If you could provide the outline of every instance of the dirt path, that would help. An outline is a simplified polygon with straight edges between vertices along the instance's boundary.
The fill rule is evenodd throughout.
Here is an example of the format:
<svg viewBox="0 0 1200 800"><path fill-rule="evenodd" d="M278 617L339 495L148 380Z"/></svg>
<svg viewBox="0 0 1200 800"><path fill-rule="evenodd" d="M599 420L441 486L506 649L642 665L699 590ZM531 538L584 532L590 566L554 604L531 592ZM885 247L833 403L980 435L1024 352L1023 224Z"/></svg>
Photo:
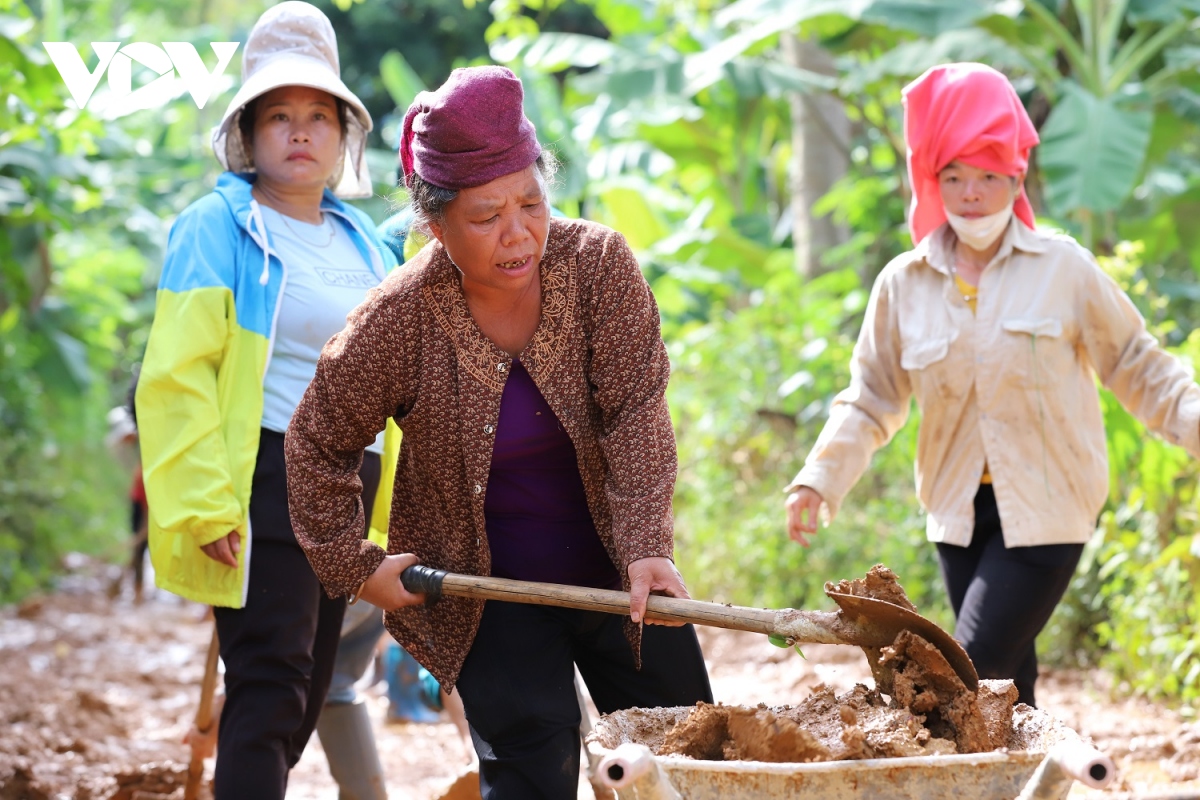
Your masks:
<svg viewBox="0 0 1200 800"><path fill-rule="evenodd" d="M188 755L180 740L196 707L204 652L211 629L203 608L154 591L143 606L134 606L126 596L110 601L104 594L105 577L84 572L69 579L58 594L14 608L0 609L0 800L179 800ZM1049 672L1038 685L1043 707L1089 737L1119 763L1120 782L1106 793L1074 789L1072 797L1200 797L1200 724L1189 724L1181 714L1139 700L1111 700L1102 673ZM841 692L870 677L864 659L856 649L831 646L804 648L808 660L770 645L763 637L708 629L701 632L717 701L734 704L779 703L799 700L821 681ZM392 798L435 798L463 768L470 756L451 724L385 725L386 699L377 693L369 697ZM332 800L337 796L316 737L292 775L289 799Z"/></svg>

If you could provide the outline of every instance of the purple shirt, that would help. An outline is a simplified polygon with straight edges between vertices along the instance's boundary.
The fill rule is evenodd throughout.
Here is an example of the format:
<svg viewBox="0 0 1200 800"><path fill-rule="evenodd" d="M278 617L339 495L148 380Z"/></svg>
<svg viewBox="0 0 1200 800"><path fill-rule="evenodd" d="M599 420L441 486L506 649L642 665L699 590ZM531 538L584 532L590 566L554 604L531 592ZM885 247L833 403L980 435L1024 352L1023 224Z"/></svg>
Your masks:
<svg viewBox="0 0 1200 800"><path fill-rule="evenodd" d="M574 445L520 361L514 360L502 395L484 509L493 576L601 588L621 588L621 579L598 535L587 502Z"/></svg>

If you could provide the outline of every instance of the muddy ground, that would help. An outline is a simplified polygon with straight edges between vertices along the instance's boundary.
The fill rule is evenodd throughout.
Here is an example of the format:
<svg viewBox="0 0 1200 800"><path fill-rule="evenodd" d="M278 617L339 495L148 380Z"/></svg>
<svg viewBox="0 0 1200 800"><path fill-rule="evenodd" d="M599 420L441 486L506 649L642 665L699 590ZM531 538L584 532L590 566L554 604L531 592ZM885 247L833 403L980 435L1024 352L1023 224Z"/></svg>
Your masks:
<svg viewBox="0 0 1200 800"><path fill-rule="evenodd" d="M61 800L179 800L188 752L180 741L195 711L211 622L204 620L204 608L152 590L142 606L133 605L127 586L115 600L105 594L106 577L98 568L82 565L57 594L0 610L0 800ZM1104 673L1050 670L1038 682L1042 707L1087 736L1115 759L1121 772L1117 784L1106 793L1074 789L1072 798L1129 797L1200 798L1200 725L1177 711L1134 699L1113 699ZM706 629L701 634L717 700L728 704L797 703L823 682L839 694L871 676L860 650L835 646L806 646L806 659L772 646L761 636ZM437 798L465 767L471 756L448 721L436 724L385 724L386 700L377 689L368 693L392 798ZM315 737L292 776L289 799L334 800L337 794Z"/></svg>

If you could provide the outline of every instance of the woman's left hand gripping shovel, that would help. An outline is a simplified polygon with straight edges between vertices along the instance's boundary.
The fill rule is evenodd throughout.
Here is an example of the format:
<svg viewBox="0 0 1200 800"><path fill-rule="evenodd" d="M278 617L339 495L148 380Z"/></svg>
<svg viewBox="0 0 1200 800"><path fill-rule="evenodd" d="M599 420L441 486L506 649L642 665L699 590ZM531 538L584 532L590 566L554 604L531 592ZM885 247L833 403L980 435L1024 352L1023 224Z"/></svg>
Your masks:
<svg viewBox="0 0 1200 800"><path fill-rule="evenodd" d="M185 738L185 742L191 746L191 758L189 764L184 793L184 800L197 800L204 771L204 759L214 753L216 741L217 721L221 709L214 709L214 698L219 650L217 630L214 625L206 660L204 676L202 680L200 703L195 718L193 727Z"/></svg>

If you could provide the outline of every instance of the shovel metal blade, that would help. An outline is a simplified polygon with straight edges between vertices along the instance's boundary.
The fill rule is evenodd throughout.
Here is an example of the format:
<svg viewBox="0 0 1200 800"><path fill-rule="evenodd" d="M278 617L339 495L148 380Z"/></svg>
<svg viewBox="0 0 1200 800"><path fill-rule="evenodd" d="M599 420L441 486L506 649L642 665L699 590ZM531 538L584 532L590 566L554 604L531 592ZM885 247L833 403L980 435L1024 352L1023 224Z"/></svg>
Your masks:
<svg viewBox="0 0 1200 800"><path fill-rule="evenodd" d="M938 625L913 611L883 600L835 592L826 592L842 610L844 621L853 632L850 636L858 646L876 648L890 646L902 631L908 630L924 639L940 651L955 672L970 691L978 691L979 676L968 655L959 642Z"/></svg>

